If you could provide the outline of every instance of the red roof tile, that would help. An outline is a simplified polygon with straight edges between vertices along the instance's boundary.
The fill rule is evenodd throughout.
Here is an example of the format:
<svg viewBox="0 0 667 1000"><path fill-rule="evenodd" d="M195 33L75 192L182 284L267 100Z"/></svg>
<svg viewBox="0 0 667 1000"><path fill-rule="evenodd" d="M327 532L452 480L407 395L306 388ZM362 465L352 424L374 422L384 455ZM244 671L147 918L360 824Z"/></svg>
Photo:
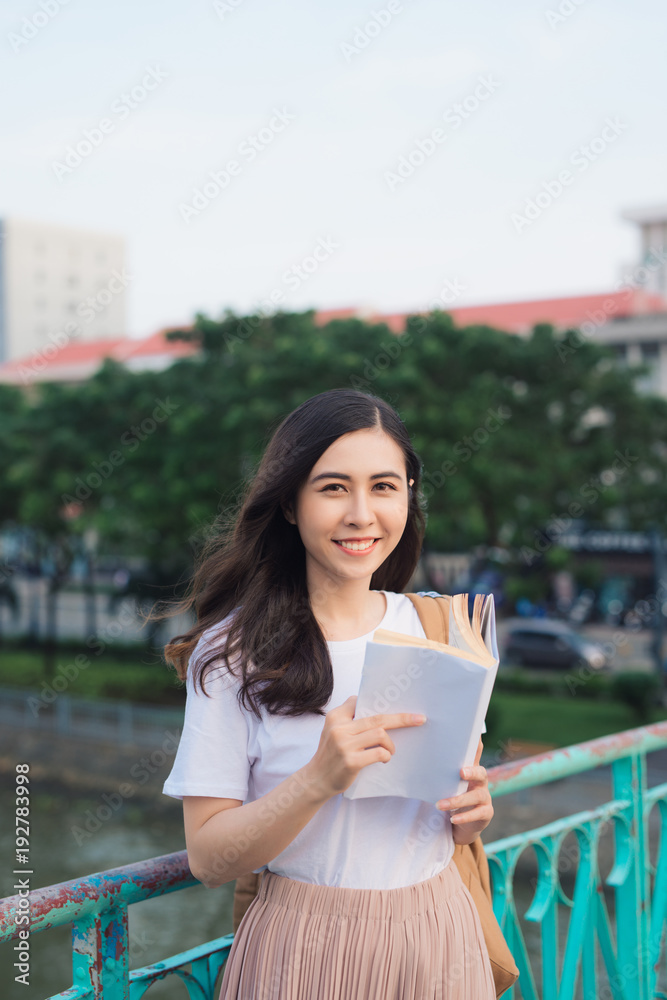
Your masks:
<svg viewBox="0 0 667 1000"><path fill-rule="evenodd" d="M29 372L34 380L44 381L52 374L57 379L67 379L86 378L93 374L105 358L111 358L121 363L130 358L137 360L166 356L175 359L191 355L199 350L196 345L185 341L170 341L165 337L168 327L144 338L116 337L88 341L73 339L58 350L44 354L34 351L28 356L0 364L0 382L26 382L25 371Z"/></svg>
<svg viewBox="0 0 667 1000"><path fill-rule="evenodd" d="M667 312L667 301L657 294L628 289L623 291L602 293L590 295L454 307L449 308L443 302L443 311L450 313L457 326L482 324L517 333L528 333L536 323L548 322L558 327L576 327L586 321L602 322L616 317L631 316L652 312ZM398 333L404 329L408 313L377 313L366 317L377 322L385 322L393 332ZM321 325L329 321L333 314L356 315L354 310L327 310L316 313L316 321Z"/></svg>

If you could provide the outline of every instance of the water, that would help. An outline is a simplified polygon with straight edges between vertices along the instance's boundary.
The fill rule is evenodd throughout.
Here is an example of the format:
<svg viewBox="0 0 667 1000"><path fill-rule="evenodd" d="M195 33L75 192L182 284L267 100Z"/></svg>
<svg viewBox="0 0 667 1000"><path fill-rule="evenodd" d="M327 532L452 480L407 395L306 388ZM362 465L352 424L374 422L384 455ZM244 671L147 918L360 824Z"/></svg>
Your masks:
<svg viewBox="0 0 667 1000"><path fill-rule="evenodd" d="M72 834L72 826L79 826L86 809L97 799L64 792L61 788L41 786L35 781L31 820L31 889L85 876L98 871L185 849L180 804L173 802L148 804L129 803L103 824L101 828L78 845ZM129 909L130 969L140 968L232 931L233 882L215 889L198 886L132 905ZM2 999L41 1000L72 986L71 931L69 926L33 934L30 939L31 961L30 986L15 983L13 942L0 945L0 978ZM11 860L14 856L14 834L4 822L0 836L0 855L5 861L1 890L3 896L14 894ZM150 988L150 1000L187 1000L187 989L178 977L170 977ZM12 816L14 809L14 795L4 790L0 795L0 811L4 817Z"/></svg>
<svg viewBox="0 0 667 1000"><path fill-rule="evenodd" d="M86 810L100 803L98 795L68 792L62 787L34 781L31 823L31 888L49 885L160 855L185 849L180 803L166 797L141 803L130 799L94 833L77 843L71 830L81 828ZM214 890L199 886L129 906L130 968L135 969L156 962L232 931L233 882ZM31 971L29 987L14 982L12 943L0 945L0 976L2 999L42 1000L72 986L70 927L41 932L31 936ZM0 855L6 862L0 894L13 895L10 862L14 855L13 833L6 822L0 834ZM181 980L173 976L150 987L150 1000L187 1000L187 990ZM538 985L540 981L540 925L520 920ZM536 869L527 869L515 878L516 909L523 916L533 896L530 881ZM13 815L14 797L6 788L0 795L0 814L6 817ZM569 913L563 908L559 915L561 949L566 938ZM613 895L607 886L604 893L612 920L614 907ZM568 895L572 893L571 873L560 879ZM582 996L581 988L575 992L575 999ZM600 983L607 983L603 973ZM604 864L605 875L610 864Z"/></svg>

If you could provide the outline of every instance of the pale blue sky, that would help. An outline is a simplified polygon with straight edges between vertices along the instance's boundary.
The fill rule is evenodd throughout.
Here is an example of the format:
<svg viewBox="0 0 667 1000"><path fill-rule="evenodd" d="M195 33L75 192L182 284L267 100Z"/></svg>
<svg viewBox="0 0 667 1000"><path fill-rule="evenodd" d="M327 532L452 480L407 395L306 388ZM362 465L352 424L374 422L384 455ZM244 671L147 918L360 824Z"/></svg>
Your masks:
<svg viewBox="0 0 667 1000"><path fill-rule="evenodd" d="M247 312L279 289L285 308L361 306L383 310L420 309L433 303L446 279L466 286L458 304L606 291L639 255L638 231L619 217L622 209L667 201L667 151L664 100L664 43L667 15L661 0L546 0L449 4L426 0L392 0L392 19L356 54L349 52L358 29L391 4L386 0L325 4L247 0L206 1L42 0L54 14L25 45L12 38L42 9L38 0L5 0L0 7L2 130L0 213L122 233L126 237L130 272L129 333L142 336L163 325L189 322L197 309L217 317L225 307ZM565 168L573 180L531 225L518 234L511 217ZM106 116L113 124L98 148L59 181L52 165ZM389 185L386 175L437 127L447 137L404 183ZM233 158L239 171L197 216L182 217L197 188ZM246 137L268 127L276 108L295 117L252 160L238 149ZM152 69L167 76L124 118L117 102ZM579 147L601 135L608 118L621 126L584 171L572 159ZM303 281L284 274L310 254L319 241L337 245ZM465 100L472 111L457 129L446 112ZM551 25L546 14L560 5L574 12ZM481 78L487 80L484 99L472 98Z"/></svg>

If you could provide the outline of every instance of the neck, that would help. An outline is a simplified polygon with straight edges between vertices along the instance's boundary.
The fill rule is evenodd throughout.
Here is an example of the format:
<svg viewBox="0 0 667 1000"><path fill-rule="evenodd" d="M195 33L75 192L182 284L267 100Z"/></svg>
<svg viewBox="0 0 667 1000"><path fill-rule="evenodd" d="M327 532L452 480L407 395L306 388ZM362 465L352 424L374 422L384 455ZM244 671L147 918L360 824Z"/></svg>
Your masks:
<svg viewBox="0 0 667 1000"><path fill-rule="evenodd" d="M364 634L380 623L386 609L385 597L381 593L369 590L371 577L342 581L337 578L310 570L307 574L307 584L313 613L323 629L326 638L331 640L351 638Z"/></svg>

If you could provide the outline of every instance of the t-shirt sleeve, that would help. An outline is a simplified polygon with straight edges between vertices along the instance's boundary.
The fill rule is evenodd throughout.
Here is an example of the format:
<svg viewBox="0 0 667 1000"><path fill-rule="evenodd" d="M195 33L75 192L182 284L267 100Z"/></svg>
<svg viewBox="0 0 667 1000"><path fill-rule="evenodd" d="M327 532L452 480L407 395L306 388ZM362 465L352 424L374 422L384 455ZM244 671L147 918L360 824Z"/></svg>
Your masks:
<svg viewBox="0 0 667 1000"><path fill-rule="evenodd" d="M248 714L238 702L237 694L241 681L216 663L210 668L205 677L206 695L199 686L195 689L192 674L193 661L209 651L209 646L202 635L191 657L188 667L186 704L183 728L172 770L163 787L164 794L179 799L186 795L246 799L251 762L248 755L249 733Z"/></svg>

